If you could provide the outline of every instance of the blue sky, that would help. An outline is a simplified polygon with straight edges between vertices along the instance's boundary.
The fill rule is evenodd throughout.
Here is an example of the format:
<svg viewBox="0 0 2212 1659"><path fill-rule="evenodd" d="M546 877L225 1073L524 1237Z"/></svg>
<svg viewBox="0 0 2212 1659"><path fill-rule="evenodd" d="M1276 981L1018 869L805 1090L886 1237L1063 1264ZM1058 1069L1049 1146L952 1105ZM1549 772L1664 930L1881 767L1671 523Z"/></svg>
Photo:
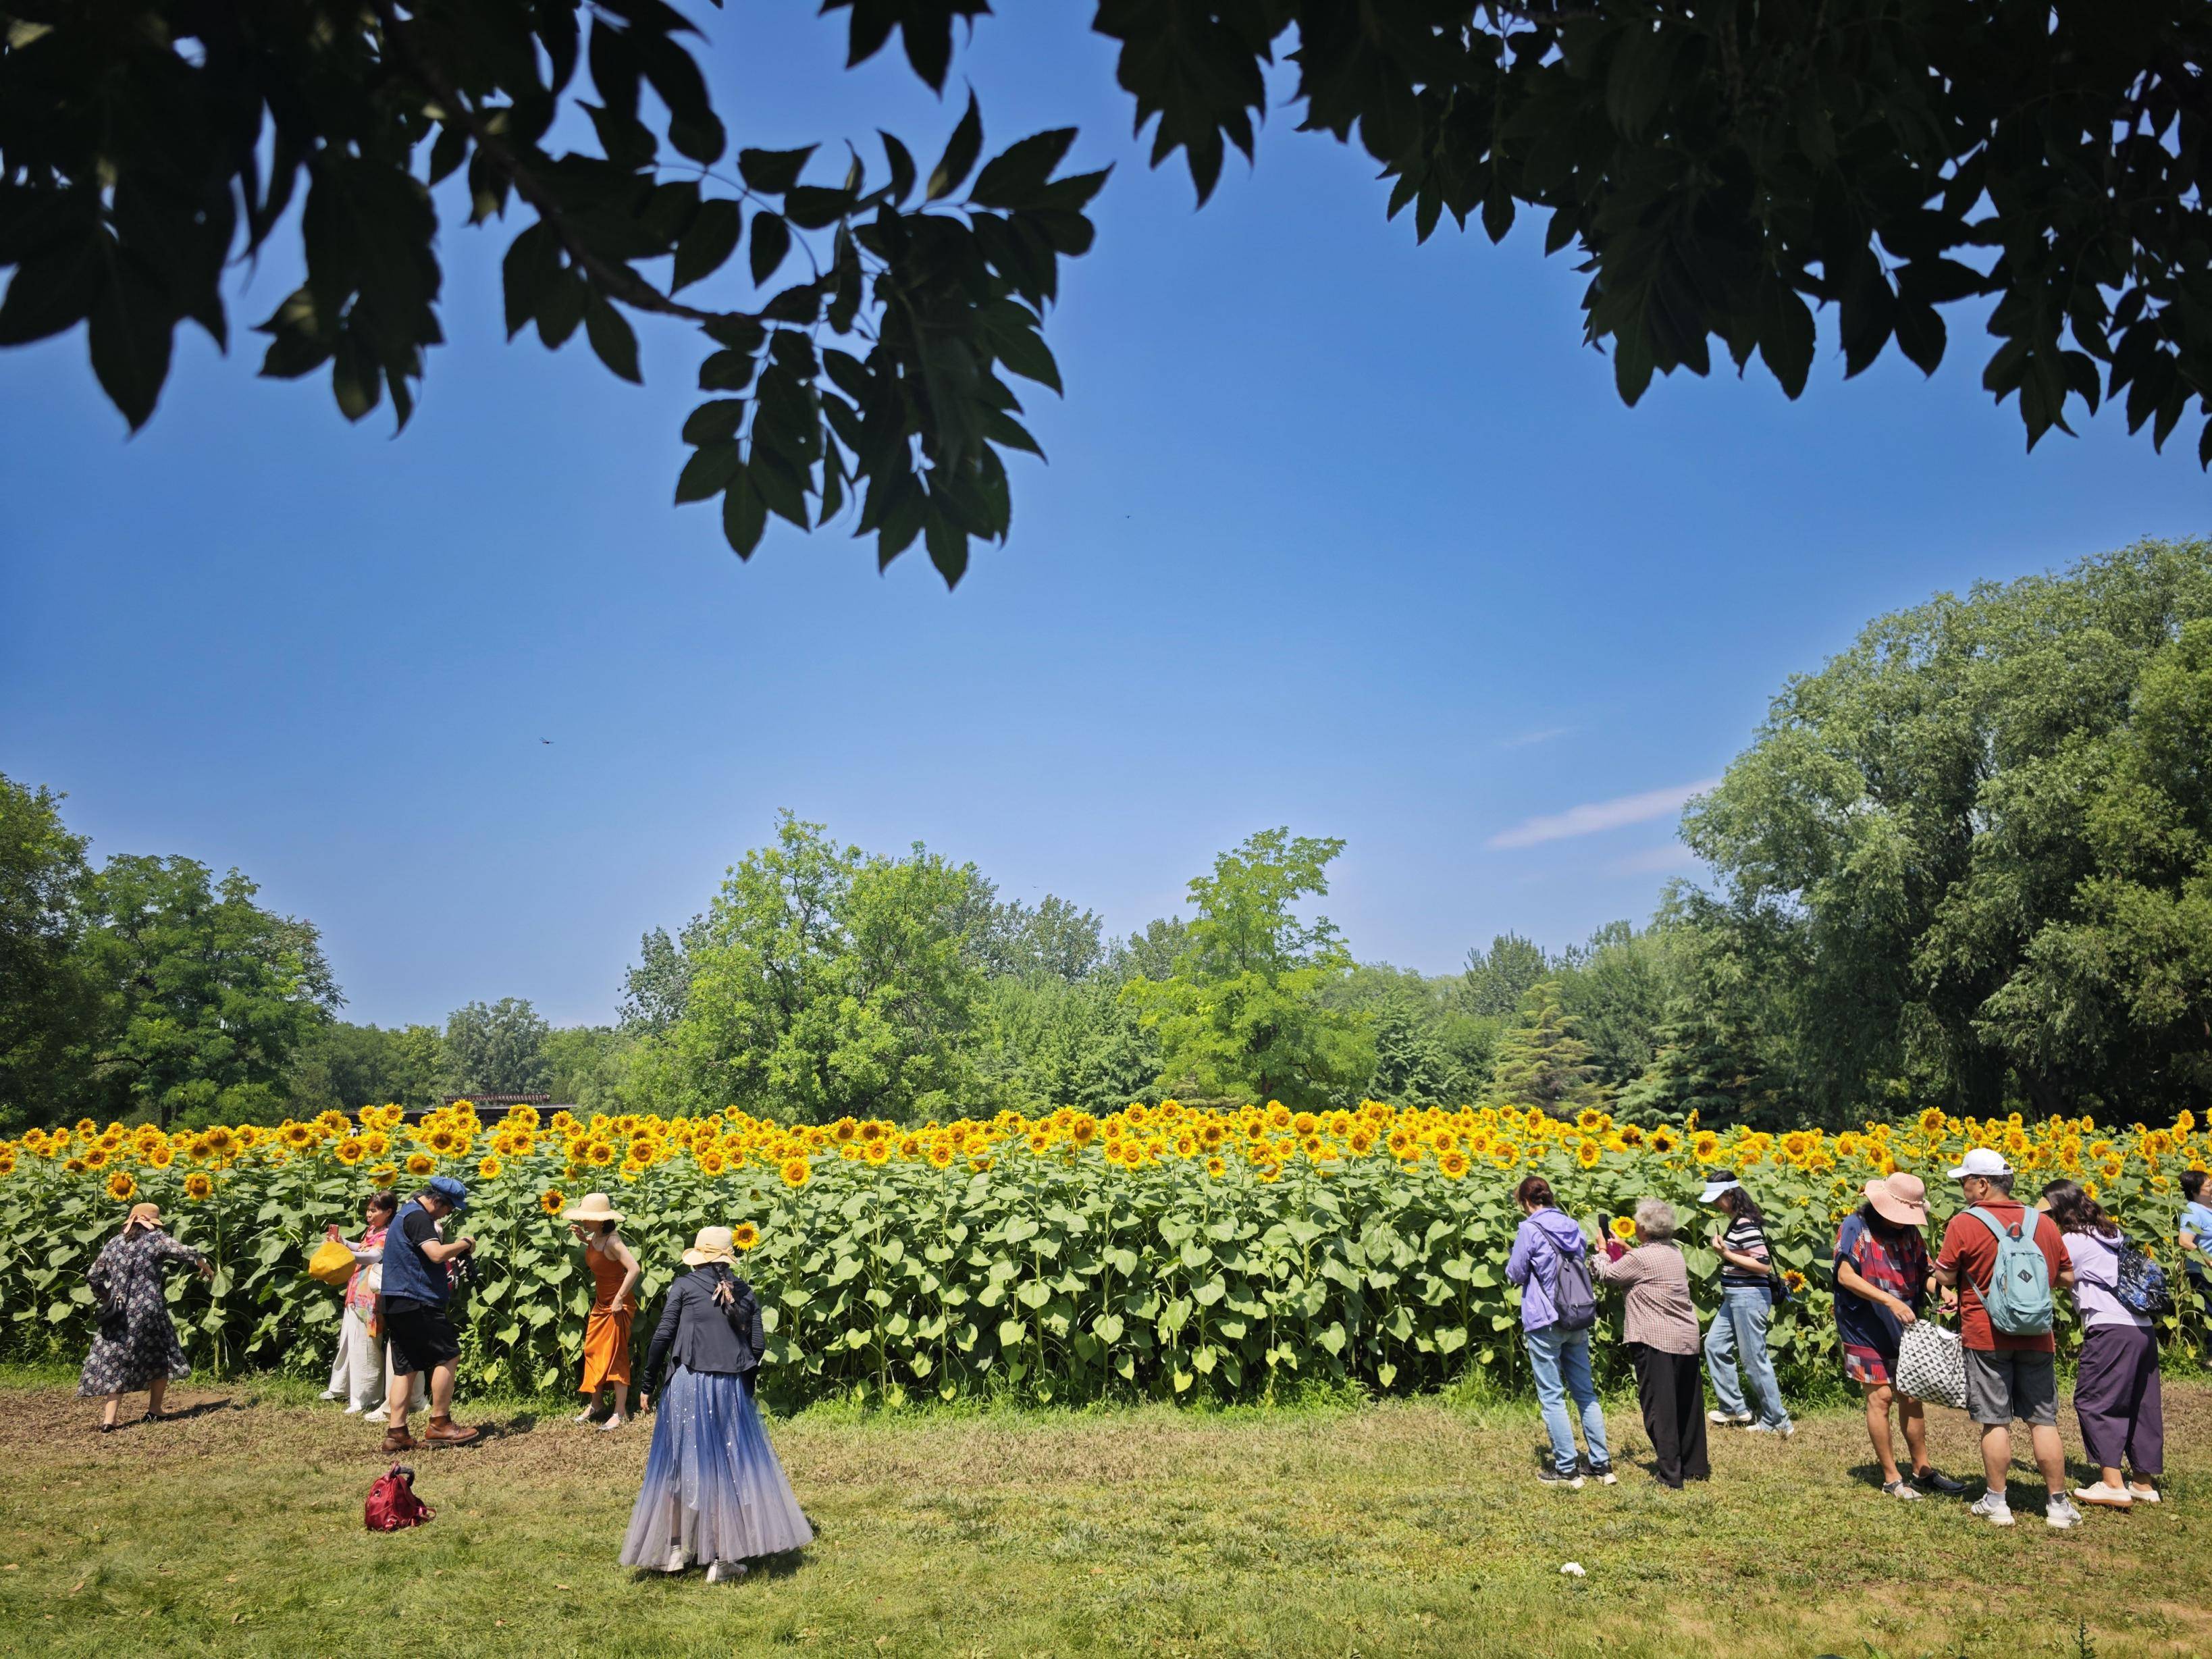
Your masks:
<svg viewBox="0 0 2212 1659"><path fill-rule="evenodd" d="M396 441L385 414L349 428L319 382L258 381L257 323L291 285L283 256L240 276L230 358L189 334L155 422L130 441L88 376L82 335L0 356L0 772L58 788L96 852L182 852L253 876L268 903L318 922L356 1019L436 1019L464 1000L522 994L562 1022L608 1018L642 929L683 921L786 805L873 849L927 844L979 865L1012 896L1066 894L1125 930L1172 909L1213 853L1271 823L1347 841L1327 907L1359 955L1442 972L1501 929L1565 945L1613 916L1643 917L1682 861L1673 809L1746 744L1786 675L1815 667L1877 612L2152 536L2204 531L2208 487L2184 434L2162 458L2109 416L2025 454L2018 417L1978 389L1984 337L1954 314L1952 359L1932 383L1895 359L1846 384L1829 332L1807 396L1793 405L1764 376L1663 382L1625 410L1605 359L1579 345L1579 277L1526 221L1501 249L1449 228L1418 249L1363 158L1274 115L1253 170L1234 162L1202 212L1180 171L1148 172L1105 46L1064 8L984 21L954 66L983 99L988 153L1043 125L1080 125L1078 165L1114 164L1094 252L1068 267L1048 331L1070 392L1030 404L1050 464L1017 463L1014 533L948 596L918 550L879 578L869 544L776 529L748 566L728 556L712 508L669 507L698 349L684 331L641 324L648 387L615 382L584 349L503 343L496 263L508 237L446 222L446 331L416 421ZM955 118L894 59L843 73L842 27L791 7L740 3L710 21L719 103L741 142L786 145L892 127L927 158Z"/></svg>

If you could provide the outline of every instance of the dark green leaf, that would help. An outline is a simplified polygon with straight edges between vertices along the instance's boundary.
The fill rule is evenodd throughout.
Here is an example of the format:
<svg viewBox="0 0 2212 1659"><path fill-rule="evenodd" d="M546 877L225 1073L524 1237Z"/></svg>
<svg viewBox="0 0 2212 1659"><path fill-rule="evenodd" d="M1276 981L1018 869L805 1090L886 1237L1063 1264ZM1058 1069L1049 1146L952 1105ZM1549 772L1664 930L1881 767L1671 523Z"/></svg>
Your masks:
<svg viewBox="0 0 2212 1659"><path fill-rule="evenodd" d="M593 350L611 372L629 381L641 384L635 333L627 320L604 296L595 290L590 292L584 307L584 319L587 337Z"/></svg>
<svg viewBox="0 0 2212 1659"><path fill-rule="evenodd" d="M1077 137L1075 128L1044 131L1017 142L984 167L969 193L969 199L984 205L1012 208L1028 204L1046 183Z"/></svg>
<svg viewBox="0 0 2212 1659"><path fill-rule="evenodd" d="M817 186L795 185L784 195L784 214L791 224L803 229L816 230L829 227L850 210L854 198L848 191Z"/></svg>
<svg viewBox="0 0 2212 1659"><path fill-rule="evenodd" d="M816 146L779 152L749 148L739 151L738 166L741 177L749 188L769 194L781 194L796 184Z"/></svg>
<svg viewBox="0 0 2212 1659"><path fill-rule="evenodd" d="M103 236L96 234L25 260L15 270L0 308L0 345L17 345L64 331L84 318L105 277L100 247Z"/></svg>
<svg viewBox="0 0 2212 1659"><path fill-rule="evenodd" d="M678 242L671 290L678 290L719 269L735 250L741 233L741 214L737 202L724 198L712 198L702 203L694 220Z"/></svg>
<svg viewBox="0 0 2212 1659"><path fill-rule="evenodd" d="M738 443L726 439L706 443L695 451L684 467L675 489L674 501L678 505L708 499L723 491L738 473L741 461Z"/></svg>
<svg viewBox="0 0 2212 1659"><path fill-rule="evenodd" d="M902 142L891 134L879 131L891 175L890 189L892 202L902 205L911 193L917 181L917 168L910 152Z"/></svg>
<svg viewBox="0 0 2212 1659"><path fill-rule="evenodd" d="M939 200L960 187L975 165L983 140L979 104L971 90L965 112L955 129L941 157L930 176L925 197L929 201Z"/></svg>
<svg viewBox="0 0 2212 1659"><path fill-rule="evenodd" d="M541 221L522 231L510 246L502 264L506 321L510 339L538 314L539 307L561 276L557 236L550 226Z"/></svg>
<svg viewBox="0 0 2212 1659"><path fill-rule="evenodd" d="M747 472L742 469L728 482L722 508L724 534L732 549L741 559L749 558L763 536L766 518L766 507L750 483Z"/></svg>
<svg viewBox="0 0 2212 1659"><path fill-rule="evenodd" d="M751 353L732 349L724 349L710 355L701 365L698 378L700 389L703 391L742 391L750 382L755 368L755 360Z"/></svg>
<svg viewBox="0 0 2212 1659"><path fill-rule="evenodd" d="M88 313L91 362L101 386L135 431L150 416L168 370L174 323L163 289L131 258L108 244L106 279L97 287Z"/></svg>
<svg viewBox="0 0 2212 1659"><path fill-rule="evenodd" d="M696 407L688 417L682 430L683 441L696 446L733 438L741 426L747 403L742 398L713 400Z"/></svg>
<svg viewBox="0 0 2212 1659"><path fill-rule="evenodd" d="M945 580L949 589L955 587L964 574L969 562L968 533L953 524L940 512L929 513L924 532L930 560Z"/></svg>
<svg viewBox="0 0 2212 1659"><path fill-rule="evenodd" d="M549 349L558 349L571 336L583 318L588 290L584 279L573 270L567 270L556 279L539 302L536 314L539 337Z"/></svg>
<svg viewBox="0 0 2212 1659"><path fill-rule="evenodd" d="M757 211L753 217L750 246L750 266L754 284L762 285L780 267L789 251L792 239L788 225L779 215Z"/></svg>

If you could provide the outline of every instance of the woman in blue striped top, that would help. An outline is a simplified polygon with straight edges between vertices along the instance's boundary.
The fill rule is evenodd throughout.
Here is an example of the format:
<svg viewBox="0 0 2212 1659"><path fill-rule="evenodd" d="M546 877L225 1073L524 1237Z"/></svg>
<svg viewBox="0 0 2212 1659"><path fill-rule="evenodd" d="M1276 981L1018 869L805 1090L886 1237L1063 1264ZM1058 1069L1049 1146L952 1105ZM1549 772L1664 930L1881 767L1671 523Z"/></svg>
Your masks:
<svg viewBox="0 0 2212 1659"><path fill-rule="evenodd" d="M1766 1334L1772 1305L1771 1256L1759 1207L1731 1172L1716 1171L1710 1178L1699 1201L1717 1206L1726 1221L1725 1230L1713 1237L1712 1244L1721 1258L1721 1299L1703 1346L1718 1407L1709 1413L1709 1421L1725 1426L1743 1426L1788 1438L1795 1429L1782 1397L1768 1349ZM1758 1402L1757 1415L1746 1405L1745 1378Z"/></svg>

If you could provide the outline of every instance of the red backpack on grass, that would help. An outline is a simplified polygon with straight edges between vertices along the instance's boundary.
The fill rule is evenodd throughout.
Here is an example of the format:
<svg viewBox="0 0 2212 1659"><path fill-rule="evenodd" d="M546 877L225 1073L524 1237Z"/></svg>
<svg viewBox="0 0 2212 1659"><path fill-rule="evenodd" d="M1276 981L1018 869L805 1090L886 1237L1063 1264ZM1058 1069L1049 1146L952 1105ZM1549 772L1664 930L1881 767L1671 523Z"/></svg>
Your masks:
<svg viewBox="0 0 2212 1659"><path fill-rule="evenodd" d="M364 1506L366 1528L374 1532L389 1532L419 1525L434 1518L434 1511L420 1501L412 1492L413 1469L396 1462L386 1474L379 1478L372 1486Z"/></svg>

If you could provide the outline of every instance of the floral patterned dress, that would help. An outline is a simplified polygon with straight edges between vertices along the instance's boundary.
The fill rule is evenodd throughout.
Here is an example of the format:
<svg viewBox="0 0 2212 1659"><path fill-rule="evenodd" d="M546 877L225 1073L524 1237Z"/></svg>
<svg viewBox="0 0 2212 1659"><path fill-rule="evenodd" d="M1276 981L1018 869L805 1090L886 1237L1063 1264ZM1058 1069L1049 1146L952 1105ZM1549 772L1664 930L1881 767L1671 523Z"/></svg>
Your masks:
<svg viewBox="0 0 2212 1659"><path fill-rule="evenodd" d="M83 1370L78 1395L90 1398L144 1389L154 1378L183 1379L191 1370L164 1298L163 1270L166 1263L184 1263L198 1269L205 1261L201 1253L155 1229L122 1234L106 1246L86 1275L100 1308L99 1328Z"/></svg>

